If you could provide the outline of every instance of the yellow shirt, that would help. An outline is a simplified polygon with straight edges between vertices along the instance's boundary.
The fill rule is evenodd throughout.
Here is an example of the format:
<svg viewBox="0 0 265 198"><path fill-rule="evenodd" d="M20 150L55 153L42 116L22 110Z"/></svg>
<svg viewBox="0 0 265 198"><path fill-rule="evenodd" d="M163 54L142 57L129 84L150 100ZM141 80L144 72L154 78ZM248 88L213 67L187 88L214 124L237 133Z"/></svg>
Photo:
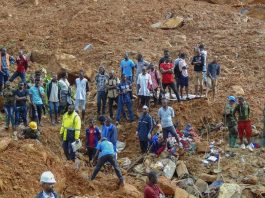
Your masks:
<svg viewBox="0 0 265 198"><path fill-rule="evenodd" d="M73 113L69 115L68 112L66 112L63 117L61 130L60 131L60 135L64 134L63 135L63 140L66 141L67 135L67 129L74 129L75 131L75 140L79 139L80 135L81 125L81 120L79 116L76 112L73 112Z"/></svg>

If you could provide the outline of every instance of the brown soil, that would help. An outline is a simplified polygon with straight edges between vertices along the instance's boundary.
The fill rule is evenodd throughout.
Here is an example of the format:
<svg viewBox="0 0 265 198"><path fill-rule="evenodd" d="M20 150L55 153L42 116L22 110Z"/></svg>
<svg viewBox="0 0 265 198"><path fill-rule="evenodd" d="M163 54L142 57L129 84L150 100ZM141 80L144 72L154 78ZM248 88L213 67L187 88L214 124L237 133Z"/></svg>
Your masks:
<svg viewBox="0 0 265 198"><path fill-rule="evenodd" d="M205 123L219 123L222 119L222 111L227 96L237 92L231 87L236 84L242 87L251 106L253 123L260 129L261 112L265 103L264 92L265 82L263 64L265 60L265 30L264 21L239 14L239 8L226 5L210 4L206 2L187 0L152 0L152 2L145 0L126 1L116 0L93 0L88 1L80 0L39 0L37 6L33 0L12 0L3 2L0 6L2 19L0 25L8 31L2 31L0 43L8 48L10 53L16 53L18 49L22 47L28 52L35 53L35 59L32 65L32 70L44 67L50 72L57 72L66 67L71 71L75 72L82 68L86 70L91 82L98 66L103 63L108 69L113 68L118 72L119 63L125 51L129 51L133 59L138 51L143 53L146 59L157 63L164 48L168 48L174 58L180 50L185 51L191 59L193 47L200 42L206 43L210 61L216 54L219 58L222 70L216 102L208 101L201 99L179 104L172 104L176 112L181 127L188 123L200 129ZM60 144L59 135L59 127L51 127L47 121L42 129L42 135L41 144L34 141L13 141L0 156L0 197L32 197L40 190L39 177L42 171L51 170L55 175L58 182L55 189L66 198L75 195L94 195L100 197L129 197L124 191L118 189L114 173L100 173L95 182L88 182L86 177L91 173L92 169L84 165L79 172L75 172L74 165L65 161ZM244 155L253 163L247 163L240 172L241 176L254 173L265 165L253 165L255 159L264 158L258 150L251 155L246 151L234 150L238 153L235 158L230 160L224 176L226 181L240 182L241 178L231 179L228 175L240 169L232 169L239 166L240 156ZM119 156L134 159L139 155L139 147L135 135L136 123L130 124L124 123L120 128L120 140L127 142L127 148ZM164 19L169 12L184 18L184 25L178 29L170 30L152 29L150 25ZM201 165L202 154L193 156L184 156L190 172L195 175L211 171ZM144 181L126 175L126 182L134 186L142 193ZM95 94L91 94L88 109L90 116L95 108ZM61 54L75 55L74 60L57 58L53 54ZM93 43L93 49L87 52L82 50L86 43ZM10 136L11 132L5 132L2 128L0 136ZM212 134L211 139L223 138L221 135ZM156 115L157 108L152 110L152 114ZM222 161L223 165L226 166L226 161ZM189 70L192 78L192 69Z"/></svg>

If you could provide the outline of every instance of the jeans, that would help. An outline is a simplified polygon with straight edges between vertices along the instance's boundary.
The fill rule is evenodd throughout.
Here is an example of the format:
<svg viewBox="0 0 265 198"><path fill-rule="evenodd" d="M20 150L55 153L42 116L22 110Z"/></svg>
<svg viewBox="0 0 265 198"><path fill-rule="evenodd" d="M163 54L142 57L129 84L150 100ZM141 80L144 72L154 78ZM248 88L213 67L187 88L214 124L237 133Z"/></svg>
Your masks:
<svg viewBox="0 0 265 198"><path fill-rule="evenodd" d="M148 140L144 141L140 141L140 145L141 151L142 153L146 153L148 149Z"/></svg>
<svg viewBox="0 0 265 198"><path fill-rule="evenodd" d="M118 107L116 117L116 121L120 121L120 117L123 112L124 114L124 111L123 106L126 105L128 110L129 114L130 121L133 121L134 117L134 115L132 109L132 103L131 101L125 102L122 101L122 97L119 97L118 102Z"/></svg>
<svg viewBox="0 0 265 198"><path fill-rule="evenodd" d="M163 135L163 139L166 140L168 137L169 132L172 136L173 137L175 137L176 141L179 142L178 136L176 132L176 130L174 126L170 126L168 127L162 128Z"/></svg>
<svg viewBox="0 0 265 198"><path fill-rule="evenodd" d="M73 160L74 162L75 158L75 152L73 152L72 145L70 144L74 142L74 140L70 141L72 140L67 140L69 141L63 141L62 148L63 146L64 153L68 161L69 160Z"/></svg>
<svg viewBox="0 0 265 198"><path fill-rule="evenodd" d="M7 72L0 72L0 84L3 85L7 82L5 81L8 81L9 75L9 71L5 71Z"/></svg>
<svg viewBox="0 0 265 198"><path fill-rule="evenodd" d="M13 128L15 126L14 113L14 105L4 105L4 108L6 116L6 127L9 127L10 121L11 123Z"/></svg>
<svg viewBox="0 0 265 198"><path fill-rule="evenodd" d="M20 123L21 119L22 119L24 125L26 126L27 124L27 106L25 105L21 106L16 106L15 109L15 124L17 127Z"/></svg>
<svg viewBox="0 0 265 198"><path fill-rule="evenodd" d="M97 113L100 114L101 110L100 112L101 108L101 101L103 105L102 108L102 114L105 114L106 104L106 98L107 100L106 96L106 92L104 91L98 91L97 94Z"/></svg>
<svg viewBox="0 0 265 198"><path fill-rule="evenodd" d="M132 85L133 81L133 77L131 76L126 76L127 81ZM133 95L132 92L134 91L131 90L130 92L129 90L130 98L133 99Z"/></svg>
<svg viewBox="0 0 265 198"><path fill-rule="evenodd" d="M49 112L51 117L54 112L55 116L57 116L59 111L59 102L53 102L49 101Z"/></svg>
<svg viewBox="0 0 265 198"><path fill-rule="evenodd" d="M39 124L41 121L43 106L43 104L34 105L36 106L36 108L32 107L32 119L35 121Z"/></svg>
<svg viewBox="0 0 265 198"><path fill-rule="evenodd" d="M25 72L21 72L15 71L13 75L11 77L9 81L12 82L18 77L20 77L22 82L26 82L26 73Z"/></svg>
<svg viewBox="0 0 265 198"><path fill-rule="evenodd" d="M95 179L96 176L100 170L103 165L107 162L109 162L112 166L114 169L117 176L121 182L123 181L123 177L120 169L114 155L108 154L110 155L106 155L99 158L96 166L92 174L91 179L91 180Z"/></svg>
<svg viewBox="0 0 265 198"><path fill-rule="evenodd" d="M177 90L176 87L175 83L171 83L167 84L162 83L163 91L165 95L165 90L167 86L168 88L168 86L172 89L176 96L178 101L180 102L180 98Z"/></svg>
<svg viewBox="0 0 265 198"><path fill-rule="evenodd" d="M113 116L113 104L115 101L117 105L118 103L118 98L117 97L115 98L108 98L109 102L109 114L112 119Z"/></svg>

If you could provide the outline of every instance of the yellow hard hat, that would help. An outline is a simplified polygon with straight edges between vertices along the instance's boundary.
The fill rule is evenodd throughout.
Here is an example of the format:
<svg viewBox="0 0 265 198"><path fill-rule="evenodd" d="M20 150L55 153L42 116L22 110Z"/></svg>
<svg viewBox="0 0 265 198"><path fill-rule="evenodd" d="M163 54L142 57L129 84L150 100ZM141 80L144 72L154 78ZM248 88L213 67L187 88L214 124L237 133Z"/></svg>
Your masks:
<svg viewBox="0 0 265 198"><path fill-rule="evenodd" d="M36 130L37 128L37 123L33 121L29 123L29 127L33 130Z"/></svg>

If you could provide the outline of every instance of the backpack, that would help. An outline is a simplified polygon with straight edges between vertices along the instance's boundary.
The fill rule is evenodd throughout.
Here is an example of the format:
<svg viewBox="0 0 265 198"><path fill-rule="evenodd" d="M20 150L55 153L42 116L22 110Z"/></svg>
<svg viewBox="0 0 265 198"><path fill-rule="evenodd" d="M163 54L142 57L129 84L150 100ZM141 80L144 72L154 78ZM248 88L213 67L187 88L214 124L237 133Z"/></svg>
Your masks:
<svg viewBox="0 0 265 198"><path fill-rule="evenodd" d="M179 68L179 64L180 60L176 63L175 61L174 74L176 78L179 78L180 77L182 72L181 72Z"/></svg>

